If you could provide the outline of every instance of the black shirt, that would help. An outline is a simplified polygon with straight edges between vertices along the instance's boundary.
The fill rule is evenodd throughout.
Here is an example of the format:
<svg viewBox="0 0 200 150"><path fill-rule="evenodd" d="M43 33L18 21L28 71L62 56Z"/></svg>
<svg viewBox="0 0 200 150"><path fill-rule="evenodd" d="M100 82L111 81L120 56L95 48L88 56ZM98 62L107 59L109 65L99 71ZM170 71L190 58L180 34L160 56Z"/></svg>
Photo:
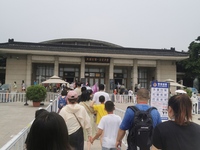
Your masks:
<svg viewBox="0 0 200 150"><path fill-rule="evenodd" d="M156 148L164 150L200 150L200 125L197 124L192 122L188 125L181 126L176 124L174 121L166 121L156 126L154 131L153 138L153 144Z"/></svg>

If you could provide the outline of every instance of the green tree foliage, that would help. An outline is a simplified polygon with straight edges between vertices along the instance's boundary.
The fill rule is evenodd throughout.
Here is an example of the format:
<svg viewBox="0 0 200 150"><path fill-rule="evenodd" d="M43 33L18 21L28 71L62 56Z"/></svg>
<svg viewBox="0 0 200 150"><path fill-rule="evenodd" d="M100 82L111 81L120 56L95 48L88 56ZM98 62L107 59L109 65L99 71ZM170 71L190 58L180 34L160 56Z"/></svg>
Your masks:
<svg viewBox="0 0 200 150"><path fill-rule="evenodd" d="M188 52L189 54L189 58L185 60L183 60L177 63L177 65L180 65L184 70L186 78L187 77L193 78L198 77L200 78L200 35L195 41L191 42L188 48L189 48Z"/></svg>

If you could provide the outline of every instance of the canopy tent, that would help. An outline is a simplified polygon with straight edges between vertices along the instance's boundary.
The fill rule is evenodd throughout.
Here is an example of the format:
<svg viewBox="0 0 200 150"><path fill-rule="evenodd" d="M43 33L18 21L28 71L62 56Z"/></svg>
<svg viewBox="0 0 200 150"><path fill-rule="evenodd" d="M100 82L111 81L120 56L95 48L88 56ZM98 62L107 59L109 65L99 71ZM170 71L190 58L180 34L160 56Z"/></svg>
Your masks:
<svg viewBox="0 0 200 150"><path fill-rule="evenodd" d="M47 80L42 82L43 84L48 83L69 83L65 81L60 79L61 78L55 75L51 77L49 77L51 78Z"/></svg>
<svg viewBox="0 0 200 150"><path fill-rule="evenodd" d="M170 86L179 87L185 87L185 86L176 82L174 82L176 81L171 79L167 79L164 81L170 83Z"/></svg>
<svg viewBox="0 0 200 150"><path fill-rule="evenodd" d="M187 94L187 92L183 90L176 90L175 93L186 94Z"/></svg>
<svg viewBox="0 0 200 150"><path fill-rule="evenodd" d="M170 84L170 86L179 87L185 87L185 86L180 84L176 82L169 82Z"/></svg>
<svg viewBox="0 0 200 150"><path fill-rule="evenodd" d="M175 80L171 79L166 79L165 82L175 82Z"/></svg>

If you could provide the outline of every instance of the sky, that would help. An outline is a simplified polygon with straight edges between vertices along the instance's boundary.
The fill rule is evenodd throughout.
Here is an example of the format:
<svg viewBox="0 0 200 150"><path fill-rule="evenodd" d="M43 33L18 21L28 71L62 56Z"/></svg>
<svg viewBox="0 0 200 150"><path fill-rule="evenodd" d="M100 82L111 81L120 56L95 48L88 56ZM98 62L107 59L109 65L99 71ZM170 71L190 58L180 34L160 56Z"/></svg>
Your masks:
<svg viewBox="0 0 200 150"><path fill-rule="evenodd" d="M200 0L0 0L0 43L4 43L12 38L16 41L25 42L39 42L56 39L75 38L93 39L107 42L119 45L124 47L141 48L170 49L171 47L175 47L176 51L183 51L187 52L189 44L197 38L200 34Z"/></svg>

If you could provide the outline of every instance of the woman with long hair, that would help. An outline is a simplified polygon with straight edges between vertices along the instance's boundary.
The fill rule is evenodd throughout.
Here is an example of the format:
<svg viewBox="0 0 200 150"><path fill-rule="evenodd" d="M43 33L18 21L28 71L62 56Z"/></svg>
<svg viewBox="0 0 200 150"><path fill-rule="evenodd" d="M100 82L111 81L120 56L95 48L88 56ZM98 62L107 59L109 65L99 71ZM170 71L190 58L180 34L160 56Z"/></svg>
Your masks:
<svg viewBox="0 0 200 150"><path fill-rule="evenodd" d="M192 104L191 100L187 94L180 94L171 97L168 102L168 115L170 119L170 120L157 125L154 131L153 138L153 143L152 150L195 150L200 149L200 141L199 143L200 135L200 125L196 124L197 123L192 122Z"/></svg>
<svg viewBox="0 0 200 150"><path fill-rule="evenodd" d="M71 150L69 143L68 130L64 120L60 115L54 112L43 111L38 117L37 116L33 123L30 130L29 135L26 142L26 146L27 150Z"/></svg>
<svg viewBox="0 0 200 150"><path fill-rule="evenodd" d="M91 101L90 96L91 93L86 90L85 91L84 90L80 96L80 102L79 104L83 106L87 112L90 118L90 122L92 129L92 136L94 136L96 132L96 126L94 118L95 111L94 110L91 106L90 108L90 104L92 103L92 99ZM84 140L87 141L87 150L90 150L91 148L91 144L87 137L88 137L86 130L84 130Z"/></svg>

